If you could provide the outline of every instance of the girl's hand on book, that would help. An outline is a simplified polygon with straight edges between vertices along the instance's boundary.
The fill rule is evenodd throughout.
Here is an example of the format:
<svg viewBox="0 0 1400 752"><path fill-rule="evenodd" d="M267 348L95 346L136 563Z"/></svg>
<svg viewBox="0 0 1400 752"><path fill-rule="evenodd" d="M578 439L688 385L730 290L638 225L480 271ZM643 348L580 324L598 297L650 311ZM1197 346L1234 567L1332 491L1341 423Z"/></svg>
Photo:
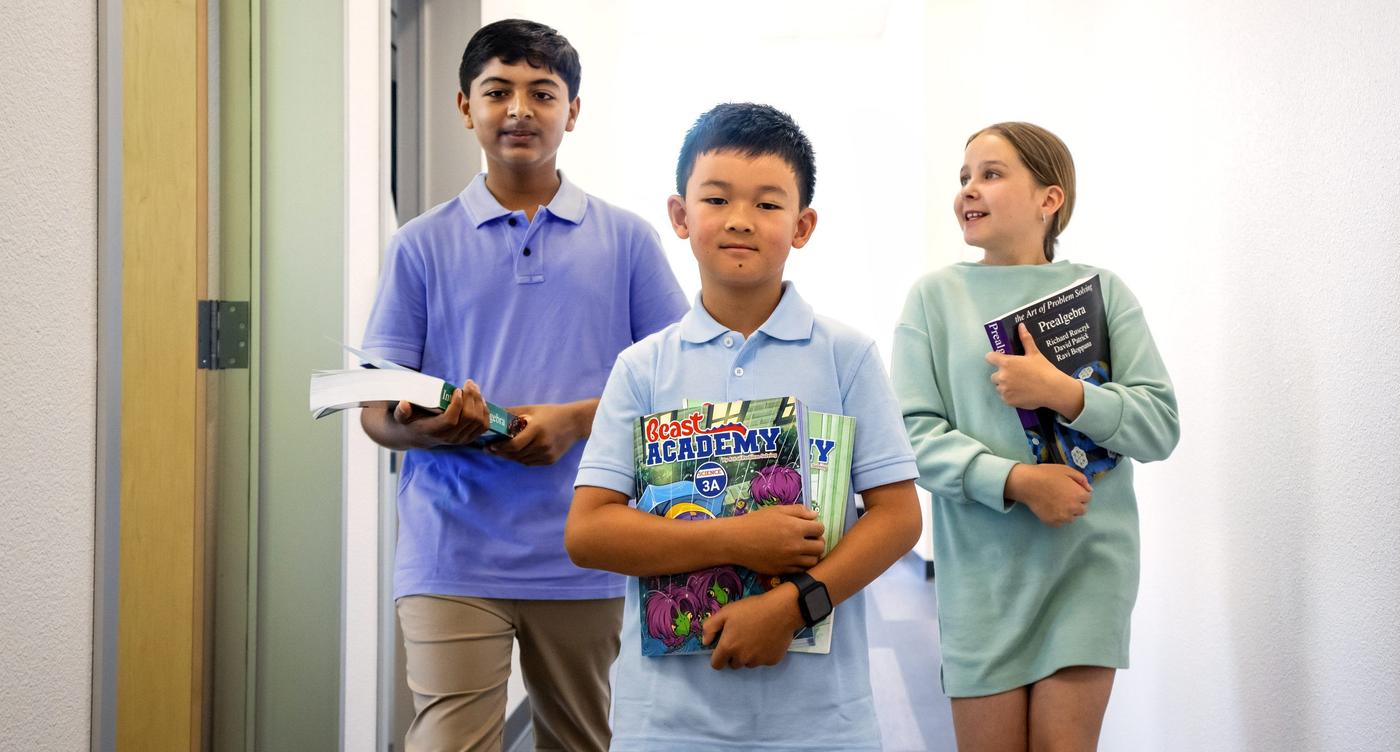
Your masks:
<svg viewBox="0 0 1400 752"><path fill-rule="evenodd" d="M586 433L579 427L578 412L573 403L516 406L506 409L525 420L525 428L509 440L491 444L486 449L491 453L528 466L548 465L556 462Z"/></svg>
<svg viewBox="0 0 1400 752"><path fill-rule="evenodd" d="M1071 421L1078 417L1083 408L1083 388L1079 381L1059 370L1039 351L1036 342L1024 324L1018 324L1018 332L1025 354L1020 356L989 352L985 359L997 369L990 377L1004 403L1014 407L1030 411L1046 406Z"/></svg>
<svg viewBox="0 0 1400 752"><path fill-rule="evenodd" d="M817 512L799 504L769 506L741 516L727 518L728 529L724 535L730 547L728 560L757 572L773 574L788 574L806 570L815 565L824 551L824 526L817 519Z"/></svg>
<svg viewBox="0 0 1400 752"><path fill-rule="evenodd" d="M414 409L413 405L401 400L392 411L392 420L409 435L410 442L415 446L423 448L445 445L470 444L489 428L489 415L478 386L469 379L463 387L455 390L448 407L442 412L436 414Z"/></svg>
<svg viewBox="0 0 1400 752"><path fill-rule="evenodd" d="M1092 488L1083 474L1077 470L1064 465L1052 464L1031 465L1022 463L1014 466L1006 482L1006 496L1025 504L1043 523L1051 527L1059 527L1073 522L1087 512L1087 507L1091 498Z"/></svg>
<svg viewBox="0 0 1400 752"><path fill-rule="evenodd" d="M771 591L728 603L705 621L702 642L706 645L716 645L711 657L711 665L715 670L746 668L775 665L783 659L793 639L794 632L804 624L797 606L797 595L795 586L785 583Z"/></svg>

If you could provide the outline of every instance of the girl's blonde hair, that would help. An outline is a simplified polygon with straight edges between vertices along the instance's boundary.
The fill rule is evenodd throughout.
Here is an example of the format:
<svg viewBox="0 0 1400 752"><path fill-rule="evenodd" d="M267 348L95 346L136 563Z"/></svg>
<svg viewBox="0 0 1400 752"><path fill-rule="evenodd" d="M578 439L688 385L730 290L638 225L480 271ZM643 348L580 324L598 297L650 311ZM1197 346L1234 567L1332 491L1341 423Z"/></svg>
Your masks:
<svg viewBox="0 0 1400 752"><path fill-rule="evenodd" d="M1053 261L1057 239L1070 222L1075 202L1075 167L1069 150L1060 137L1041 127L1027 122L1004 122L988 126L971 135L967 141L968 145L980 135L991 133L1002 137L1012 146L1040 186L1059 186L1064 193L1064 203L1049 220L1043 243L1043 250L1047 261Z"/></svg>

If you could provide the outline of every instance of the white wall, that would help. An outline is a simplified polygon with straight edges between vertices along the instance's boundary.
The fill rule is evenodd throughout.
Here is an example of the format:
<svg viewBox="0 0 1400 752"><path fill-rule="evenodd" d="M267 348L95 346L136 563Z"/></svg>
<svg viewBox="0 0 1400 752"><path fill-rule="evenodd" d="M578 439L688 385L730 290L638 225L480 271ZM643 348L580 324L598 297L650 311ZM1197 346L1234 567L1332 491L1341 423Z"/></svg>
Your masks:
<svg viewBox="0 0 1400 752"><path fill-rule="evenodd" d="M883 0L854 4L815 4L798 0L717 0L700 11L691 5L630 0L566 4L542 0L484 0L483 24L508 17L524 17L556 27L579 50L583 68L580 121L560 149L559 166L589 192L639 213L659 230L670 262L688 295L699 291L698 271L687 241L676 238L666 217L666 198L675 193L675 163L684 134L701 113L724 101L754 101L774 105L792 115L813 142L818 174L813 204L820 220L811 243L789 257L787 275L819 312L859 327L875 336L886 359L903 296L889 294L889 279L907 280L924 266L924 224L916 219L925 201L924 138L923 4L915 0Z"/></svg>
<svg viewBox="0 0 1400 752"><path fill-rule="evenodd" d="M0 24L0 394L5 394L6 416L0 423L0 592L0 727L7 742L23 742L36 749L81 749L88 745L91 678L96 362L97 156L97 33L95 4L49 2L7 5L5 24Z"/></svg>
<svg viewBox="0 0 1400 752"><path fill-rule="evenodd" d="M1318 5L1302 2L978 2L932 4L929 17L931 265L977 256L961 244L949 207L966 135L995 120L1028 119L1056 130L1074 151L1079 172L1079 205L1062 242L1062 256L1114 268L1139 295L1178 388L1184 439L1170 462L1138 468L1143 535L1142 586L1135 615L1131 671L1120 673L1106 722L1104 750L1374 750L1400 747L1400 474L1394 452L1400 441L1400 361L1389 343L1400 331L1400 175L1400 68L1395 58L1400 6L1385 2Z"/></svg>

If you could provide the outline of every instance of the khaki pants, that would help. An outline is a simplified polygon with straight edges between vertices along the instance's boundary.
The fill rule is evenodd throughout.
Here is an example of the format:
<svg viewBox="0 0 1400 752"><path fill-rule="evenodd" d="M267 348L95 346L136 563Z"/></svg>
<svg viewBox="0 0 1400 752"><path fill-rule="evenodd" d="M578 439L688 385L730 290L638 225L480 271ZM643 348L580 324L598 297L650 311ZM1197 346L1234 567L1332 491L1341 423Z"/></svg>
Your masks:
<svg viewBox="0 0 1400 752"><path fill-rule="evenodd" d="M618 653L623 599L529 601L449 596L405 596L396 602L405 642L408 684L413 694L416 714L405 739L406 752L453 750L480 752L501 750L513 638L521 644L521 669L530 701L536 750L606 751L611 737L608 721L610 702L609 670Z"/></svg>

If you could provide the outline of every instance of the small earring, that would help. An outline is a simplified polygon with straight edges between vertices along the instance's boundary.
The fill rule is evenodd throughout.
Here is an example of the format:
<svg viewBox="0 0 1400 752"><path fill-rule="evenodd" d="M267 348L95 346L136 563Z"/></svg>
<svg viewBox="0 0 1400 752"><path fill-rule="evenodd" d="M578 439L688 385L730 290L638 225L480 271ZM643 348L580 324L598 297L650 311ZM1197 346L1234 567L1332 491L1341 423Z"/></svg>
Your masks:
<svg viewBox="0 0 1400 752"><path fill-rule="evenodd" d="M1046 223L1048 218L1046 214L1042 212L1042 223L1044 224Z"/></svg>

